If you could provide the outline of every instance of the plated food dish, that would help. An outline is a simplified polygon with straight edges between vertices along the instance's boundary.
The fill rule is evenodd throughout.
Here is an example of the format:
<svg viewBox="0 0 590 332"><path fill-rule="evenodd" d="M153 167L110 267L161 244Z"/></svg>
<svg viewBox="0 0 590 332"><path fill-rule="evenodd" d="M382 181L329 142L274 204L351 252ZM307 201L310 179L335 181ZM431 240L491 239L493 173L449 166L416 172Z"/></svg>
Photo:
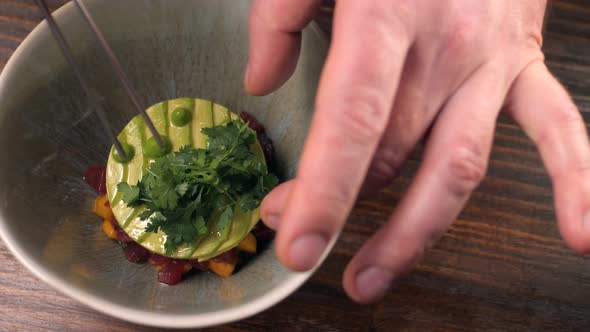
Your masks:
<svg viewBox="0 0 590 332"><path fill-rule="evenodd" d="M259 207L263 198L278 182L277 177L268 171L268 164L272 159L272 144L263 127L249 113L235 114L224 107L204 99L180 98L158 103L148 108L147 113L160 135L161 145L151 134L142 118L138 115L130 121L118 136L124 151L124 157L112 147L106 168L94 167L86 169L85 180L100 193L94 203L93 211L103 219L102 229L108 237L121 243L127 260L136 263L147 262L158 269L158 281L171 285L178 283L184 275L192 271L211 271L222 277L229 277L246 257L256 254L259 244L272 238L272 231L257 222L260 218Z"/></svg>
<svg viewBox="0 0 590 332"><path fill-rule="evenodd" d="M40 24L23 42L0 75L0 139L6 156L0 164L0 236L13 255L40 280L76 301L118 319L164 328L197 328L226 323L257 314L284 299L304 283L313 272L295 272L285 268L275 256L275 241L269 241L267 248L259 239L256 256L237 266L231 278L222 278L211 272L196 272L185 276L182 282L170 287L157 282L157 270L147 263L140 265L127 262L120 246L113 240L109 240L101 229L103 219L92 215L92 206L97 193L83 182L82 175L88 165L106 167L112 141L99 124L96 116L87 112L84 96L54 42L46 24ZM233 112L248 111L264 124L275 148L272 169L283 180L294 178L314 110L314 102L321 69L328 49L327 39L317 27L305 30L297 68L288 83L271 95L253 98L243 88L242 80L248 54L248 11L251 1L218 0L214 1L152 0L148 5L142 0L114 1L84 0L129 75L135 89L143 97L158 101L170 99L174 96L202 96L229 106ZM113 73L85 28L80 29L85 23L74 3L68 3L55 12L56 19L73 49L76 58L112 111L108 121L120 131L137 113L113 79Z"/></svg>

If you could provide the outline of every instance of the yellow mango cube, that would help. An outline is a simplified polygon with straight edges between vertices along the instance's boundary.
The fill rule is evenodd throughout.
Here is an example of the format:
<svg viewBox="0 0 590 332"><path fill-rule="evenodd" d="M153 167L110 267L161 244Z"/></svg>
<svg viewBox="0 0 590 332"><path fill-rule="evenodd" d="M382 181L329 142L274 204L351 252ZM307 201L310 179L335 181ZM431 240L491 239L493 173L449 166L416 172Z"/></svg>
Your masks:
<svg viewBox="0 0 590 332"><path fill-rule="evenodd" d="M102 229L107 236L112 239L117 240L117 232L113 226L112 222L108 219L105 219L102 225Z"/></svg>
<svg viewBox="0 0 590 332"><path fill-rule="evenodd" d="M93 210L94 213L104 219L113 220L114 216L106 195L101 195L96 198L94 203Z"/></svg>
<svg viewBox="0 0 590 332"><path fill-rule="evenodd" d="M234 270L236 265L236 261L230 263L230 262L211 260L209 263L209 269L217 275L225 278L231 276Z"/></svg>
<svg viewBox="0 0 590 332"><path fill-rule="evenodd" d="M249 233L238 245L238 249L252 254L256 253L257 247L257 242L256 238L253 234Z"/></svg>

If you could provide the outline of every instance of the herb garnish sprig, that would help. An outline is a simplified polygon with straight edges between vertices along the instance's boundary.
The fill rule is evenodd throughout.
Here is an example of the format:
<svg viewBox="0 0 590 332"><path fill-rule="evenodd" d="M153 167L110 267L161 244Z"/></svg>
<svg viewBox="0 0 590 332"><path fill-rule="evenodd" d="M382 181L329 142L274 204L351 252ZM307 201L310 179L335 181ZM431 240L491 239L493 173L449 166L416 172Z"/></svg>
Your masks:
<svg viewBox="0 0 590 332"><path fill-rule="evenodd" d="M130 207L144 206L145 210L138 216L141 220L149 220L145 232L165 232L167 236L165 244L166 254L171 255L182 243L196 243L212 231L221 231L224 227L228 227L237 209L246 212L257 208L266 194L279 183L275 175L269 173L263 159L252 152L250 148L256 141L256 133L240 120L232 120L224 125L201 129L208 138L208 149L198 149L188 146L183 147L177 152L155 159L148 167L144 175L137 185L132 185L122 182L116 186L123 195L122 200Z"/></svg>

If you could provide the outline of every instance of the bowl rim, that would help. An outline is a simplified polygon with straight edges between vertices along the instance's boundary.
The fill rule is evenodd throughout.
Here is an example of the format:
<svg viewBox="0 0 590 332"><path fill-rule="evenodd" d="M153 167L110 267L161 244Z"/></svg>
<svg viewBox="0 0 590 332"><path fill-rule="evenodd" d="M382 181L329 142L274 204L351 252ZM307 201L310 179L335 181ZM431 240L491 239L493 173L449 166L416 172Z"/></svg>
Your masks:
<svg viewBox="0 0 590 332"><path fill-rule="evenodd" d="M7 230L7 221L0 213L0 237L14 257L39 279L58 291L97 311L122 320L142 325L166 328L199 328L213 326L228 323L247 318L263 311L280 302L294 292L308 280L326 258L337 240L339 233L333 237L323 255L316 266L310 271L295 273L284 282L271 291L251 301L230 309L224 309L214 312L176 315L178 314L156 313L133 309L114 303L92 294L66 282L46 269L21 247L16 240ZM42 32L48 29L45 19L37 25L21 43L7 62L0 74L0 92L6 88L8 78L18 60L17 60ZM327 48L329 44L329 38L316 22L312 21L308 28L319 37L323 46ZM69 2L52 13L57 21L68 15L73 15L74 4Z"/></svg>

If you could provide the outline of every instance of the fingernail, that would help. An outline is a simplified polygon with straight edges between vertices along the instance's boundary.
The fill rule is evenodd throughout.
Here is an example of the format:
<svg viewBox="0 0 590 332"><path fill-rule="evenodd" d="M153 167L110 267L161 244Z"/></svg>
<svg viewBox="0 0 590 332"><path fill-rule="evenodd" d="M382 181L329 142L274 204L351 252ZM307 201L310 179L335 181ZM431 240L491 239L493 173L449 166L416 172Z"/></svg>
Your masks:
<svg viewBox="0 0 590 332"><path fill-rule="evenodd" d="M327 247L327 241L325 237L319 234L307 234L299 237L293 241L289 250L289 257L293 269L302 271L311 269L315 266Z"/></svg>
<svg viewBox="0 0 590 332"><path fill-rule="evenodd" d="M276 230L278 228L280 216L276 214L268 214L264 219L265 224L272 229Z"/></svg>
<svg viewBox="0 0 590 332"><path fill-rule="evenodd" d="M590 231L590 211L587 211L585 215L583 217L583 225L586 230Z"/></svg>
<svg viewBox="0 0 590 332"><path fill-rule="evenodd" d="M382 268L373 266L365 269L358 273L356 279L356 288L363 300L370 301L374 301L384 296L391 286L391 283L393 279L393 274L390 272Z"/></svg>

